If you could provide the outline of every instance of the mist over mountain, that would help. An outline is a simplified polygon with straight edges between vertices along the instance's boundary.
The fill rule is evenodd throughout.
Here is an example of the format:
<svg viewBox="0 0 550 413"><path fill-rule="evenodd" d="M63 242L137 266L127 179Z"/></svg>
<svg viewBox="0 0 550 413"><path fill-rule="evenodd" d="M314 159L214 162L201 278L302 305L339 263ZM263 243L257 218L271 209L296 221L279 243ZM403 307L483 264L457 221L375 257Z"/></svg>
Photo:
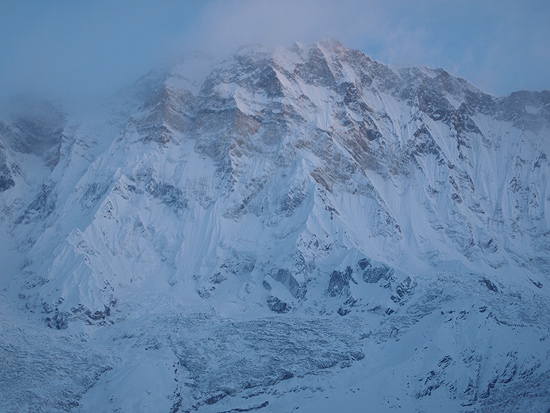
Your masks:
<svg viewBox="0 0 550 413"><path fill-rule="evenodd" d="M376 411L547 411L550 404L550 279L550 178L548 153L550 134L550 92L517 91L506 97L495 97L440 69L419 68L393 69L332 39L312 44L296 43L288 47L245 46L222 62L202 53L188 54L168 69L150 72L112 98L83 111L42 100L22 100L0 115L0 213L3 272L1 280L0 408L9 411L213 411L363 411L366 404Z"/></svg>

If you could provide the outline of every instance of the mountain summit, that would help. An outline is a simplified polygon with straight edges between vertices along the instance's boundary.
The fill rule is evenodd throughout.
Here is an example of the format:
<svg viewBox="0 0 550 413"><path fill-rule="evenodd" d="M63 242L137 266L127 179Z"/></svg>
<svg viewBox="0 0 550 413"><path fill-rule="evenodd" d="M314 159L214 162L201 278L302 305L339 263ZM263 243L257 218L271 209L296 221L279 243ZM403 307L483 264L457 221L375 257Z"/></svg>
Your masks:
<svg viewBox="0 0 550 413"><path fill-rule="evenodd" d="M2 114L0 121L0 202L6 272L2 279L5 333L0 340L5 385L0 406L8 409L47 407L49 411L247 411L257 409L314 411L357 410L367 402L380 409L477 411L527 408L541 411L550 404L549 301L550 245L550 182L548 152L550 133L550 92L518 92L506 97L494 97L441 69L417 68L393 69L333 40L278 48L246 45L221 63L201 54L188 55L168 70L150 73L92 114L76 114L44 102L21 105L17 113ZM9 359L16 349L30 356ZM44 376L63 369L52 381Z"/></svg>

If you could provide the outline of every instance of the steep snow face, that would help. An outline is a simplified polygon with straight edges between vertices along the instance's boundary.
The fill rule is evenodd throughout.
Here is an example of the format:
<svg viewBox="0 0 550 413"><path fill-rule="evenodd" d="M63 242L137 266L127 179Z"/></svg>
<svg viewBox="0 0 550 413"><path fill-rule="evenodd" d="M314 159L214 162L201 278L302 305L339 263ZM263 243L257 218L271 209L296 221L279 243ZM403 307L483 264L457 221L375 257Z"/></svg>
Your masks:
<svg viewBox="0 0 550 413"><path fill-rule="evenodd" d="M548 339L548 275L550 268L549 92L520 92L496 99L440 69L415 68L394 70L332 40L309 45L297 44L287 48L245 47L221 63L200 55L189 56L164 73L151 73L91 118L63 113L43 103L33 113L0 120L0 196L3 251L13 250L2 285L5 297L18 296L49 325L70 337L88 340L95 352L114 351L118 361L103 359L89 385L73 385L74 400L93 411L101 400L114 399L112 408L132 409L166 405L167 410L257 408L272 405L290 409L299 404L292 392L314 397L321 388L337 403L342 403L341 379L358 388L352 403L375 398L384 409L392 393L411 407L476 408L506 402L506 392L526 393L527 382L548 381L550 364L543 342ZM127 390L124 379L129 370L158 378L156 385L133 395L135 407L122 397ZM543 391L533 395L543 406L550 397ZM402 371L410 371L410 379L391 380ZM303 407L319 411L314 401Z"/></svg>

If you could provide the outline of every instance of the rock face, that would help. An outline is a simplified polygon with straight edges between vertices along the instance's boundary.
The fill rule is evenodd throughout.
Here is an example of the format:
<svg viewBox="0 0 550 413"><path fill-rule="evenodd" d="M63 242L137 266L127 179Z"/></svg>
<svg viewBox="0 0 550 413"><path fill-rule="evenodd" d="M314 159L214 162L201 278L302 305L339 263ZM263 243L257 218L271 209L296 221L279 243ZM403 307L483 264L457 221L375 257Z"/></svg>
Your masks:
<svg viewBox="0 0 550 413"><path fill-rule="evenodd" d="M68 405L86 411L97 410L101 400L111 400L108 409L142 409L155 404L169 411L252 409L319 409L303 399L320 392L352 409L367 400L385 408L399 399L404 407L480 410L494 406L546 406L550 401L550 355L544 350L550 324L547 279L550 272L550 92L518 92L506 97L493 97L441 69L415 68L394 70L333 40L310 45L296 44L287 48L245 47L221 63L193 54L162 73L150 73L94 117L66 113L45 102L27 102L0 119L0 221L13 264L5 278L3 294L36 315L37 322L69 340L86 340L103 361L76 385L62 381L50 384L67 399L50 404L52 411ZM135 406L122 396L131 386L122 379L128 368L145 377L153 370L162 384L135 392ZM14 406L24 390L8 386L4 407ZM357 389L337 388L342 376L357 384ZM9 337L2 340L3 355L9 352ZM77 354L84 347L79 342L70 348ZM49 359L52 370L63 360Z"/></svg>

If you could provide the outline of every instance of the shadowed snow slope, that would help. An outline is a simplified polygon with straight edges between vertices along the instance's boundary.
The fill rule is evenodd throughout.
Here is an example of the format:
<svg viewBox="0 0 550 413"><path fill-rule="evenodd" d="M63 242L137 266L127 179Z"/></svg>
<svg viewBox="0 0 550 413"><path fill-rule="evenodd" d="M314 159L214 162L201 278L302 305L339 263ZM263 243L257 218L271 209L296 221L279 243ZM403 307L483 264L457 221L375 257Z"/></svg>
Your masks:
<svg viewBox="0 0 550 413"><path fill-rule="evenodd" d="M221 63L197 53L162 72L150 73L110 101L86 110L65 111L46 102L20 101L11 113L0 114L0 222L4 272L1 280L2 311L0 408L10 411L252 411L363 411L366 403L376 411L519 411L545 411L550 404L550 277L550 180L548 150L550 139L550 92L518 92L506 97L493 97L441 69L415 68L394 70L332 40L309 45L295 44L287 48L245 47Z"/></svg>

